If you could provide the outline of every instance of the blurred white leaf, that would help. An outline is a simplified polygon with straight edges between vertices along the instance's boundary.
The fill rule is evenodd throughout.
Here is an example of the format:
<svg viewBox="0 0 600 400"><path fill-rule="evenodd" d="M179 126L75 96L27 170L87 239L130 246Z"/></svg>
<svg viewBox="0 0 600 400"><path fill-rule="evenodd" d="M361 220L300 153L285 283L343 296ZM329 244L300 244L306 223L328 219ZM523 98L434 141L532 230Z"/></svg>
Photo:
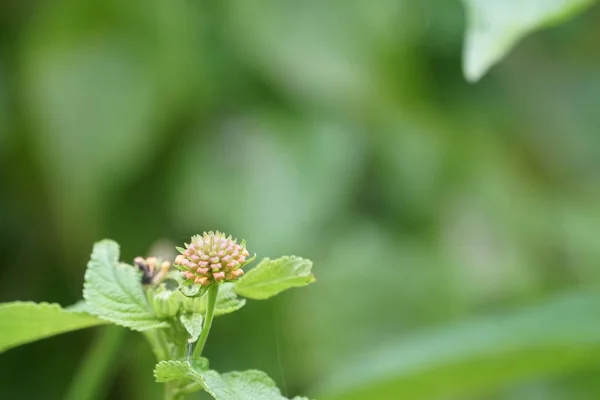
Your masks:
<svg viewBox="0 0 600 400"><path fill-rule="evenodd" d="M463 59L463 68L466 79L472 82L479 80L488 70L491 66L499 61L526 35L540 28L563 20L595 2L595 0L463 0L467 13L467 30L465 36L465 41Z"/></svg>

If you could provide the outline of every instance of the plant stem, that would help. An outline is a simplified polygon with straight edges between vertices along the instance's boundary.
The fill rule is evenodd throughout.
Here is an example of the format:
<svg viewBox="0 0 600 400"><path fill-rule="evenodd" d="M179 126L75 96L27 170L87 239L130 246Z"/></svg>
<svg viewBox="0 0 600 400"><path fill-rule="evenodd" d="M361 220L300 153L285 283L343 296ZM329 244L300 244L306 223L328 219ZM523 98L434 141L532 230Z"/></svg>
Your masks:
<svg viewBox="0 0 600 400"><path fill-rule="evenodd" d="M118 354L118 350L122 343L127 331L120 327L114 327L111 326L103 328L96 338L91 348L87 353L83 361L72 379L71 384L65 397L65 400L84 400L101 399L107 394L103 393L109 385L106 384L112 373L116 372L117 369L114 362Z"/></svg>
<svg viewBox="0 0 600 400"><path fill-rule="evenodd" d="M162 333L157 330L151 330L142 332L148 341L158 361L165 360L169 359L169 351L168 346L164 337Z"/></svg>
<svg viewBox="0 0 600 400"><path fill-rule="evenodd" d="M164 386L164 400L172 400L176 397L173 396L173 390L174 390L172 382L166 382Z"/></svg>
<svg viewBox="0 0 600 400"><path fill-rule="evenodd" d="M211 327L214 315L214 311L219 287L217 284L213 284L208 288L207 299L207 307L204 322L200 336L193 352L193 357L196 358L200 357L202 353L205 344Z"/></svg>
<svg viewBox="0 0 600 400"><path fill-rule="evenodd" d="M178 400L183 399L187 396L186 395L194 393L199 391L203 389L203 385L194 382L183 387L174 389L172 396L172 400Z"/></svg>
<svg viewBox="0 0 600 400"><path fill-rule="evenodd" d="M163 355L164 353L164 358L161 359L163 360L167 360L171 358L170 350L167 341L164 330L160 329L161 330L156 330L156 334L158 339L159 344L161 347Z"/></svg>

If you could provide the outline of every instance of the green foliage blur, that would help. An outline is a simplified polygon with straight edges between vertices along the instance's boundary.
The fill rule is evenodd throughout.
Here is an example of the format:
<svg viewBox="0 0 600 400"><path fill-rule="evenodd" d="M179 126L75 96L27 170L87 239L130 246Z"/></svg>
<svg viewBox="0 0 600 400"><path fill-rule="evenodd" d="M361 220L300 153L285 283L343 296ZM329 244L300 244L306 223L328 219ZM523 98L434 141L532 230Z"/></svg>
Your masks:
<svg viewBox="0 0 600 400"><path fill-rule="evenodd" d="M93 242L108 237L121 243L123 260L171 248L206 230L220 230L247 240L249 249L264 258L293 253L314 260L315 285L293 290L267 302L249 302L241 311L215 320L206 350L214 369L223 370L264 369L288 395L305 394L322 399L450 399L583 400L600 398L600 306L600 297L593 292L600 282L600 10L597 6L565 24L530 36L476 86L466 83L460 68L465 15L460 2L390 0L306 1L113 0L7 1L0 2L0 301L27 300L72 304L80 298L83 275ZM0 399L62 399L83 359L105 328L91 328L20 347L0 355ZM162 392L151 376L155 361L148 345L139 335L127 333L96 399L161 399ZM461 350L473 343L512 350L493 368ZM435 358L450 350L455 369L434 371ZM518 340L537 341L546 346L534 358ZM407 362L402 368L389 367L400 360ZM365 383L359 388L352 386L354 378ZM411 381L417 370L427 371Z"/></svg>

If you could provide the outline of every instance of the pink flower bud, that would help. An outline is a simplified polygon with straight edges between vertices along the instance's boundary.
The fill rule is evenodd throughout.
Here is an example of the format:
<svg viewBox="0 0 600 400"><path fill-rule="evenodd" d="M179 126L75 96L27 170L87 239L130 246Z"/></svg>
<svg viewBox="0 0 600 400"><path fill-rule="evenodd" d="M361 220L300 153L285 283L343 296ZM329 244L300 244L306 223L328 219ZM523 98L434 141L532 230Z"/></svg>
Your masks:
<svg viewBox="0 0 600 400"><path fill-rule="evenodd" d="M244 274L244 271L240 268L241 269L237 269L230 272L229 275L230 275L234 278L231 279L235 279Z"/></svg>
<svg viewBox="0 0 600 400"><path fill-rule="evenodd" d="M174 263L184 268L183 275L187 280L191 280L196 284L204 286L208 286L214 283L235 280L245 272L239 268L244 266L248 262L247 258L250 254L243 243L243 245L238 244L236 240L231 238L220 232L206 232L202 235L197 235L192 238L190 243L186 245L186 249L182 254L177 256Z"/></svg>
<svg viewBox="0 0 600 400"><path fill-rule="evenodd" d="M185 273L183 274L186 279L191 279L195 277L195 274L190 271L185 271L187 272L183 272Z"/></svg>
<svg viewBox="0 0 600 400"><path fill-rule="evenodd" d="M213 274L213 278L218 282L219 282L225 279L225 272L218 272Z"/></svg>
<svg viewBox="0 0 600 400"><path fill-rule="evenodd" d="M199 284L203 286L207 286L209 283L209 279L206 277L196 277L194 281L195 284Z"/></svg>

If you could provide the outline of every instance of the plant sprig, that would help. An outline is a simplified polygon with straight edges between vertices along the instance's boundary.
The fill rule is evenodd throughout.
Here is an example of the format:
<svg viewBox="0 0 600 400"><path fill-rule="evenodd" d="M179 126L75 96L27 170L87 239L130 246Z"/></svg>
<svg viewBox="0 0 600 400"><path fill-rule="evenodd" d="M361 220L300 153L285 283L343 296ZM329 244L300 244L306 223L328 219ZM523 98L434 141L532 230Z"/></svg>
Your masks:
<svg viewBox="0 0 600 400"><path fill-rule="evenodd" d="M247 274L241 269L255 258L250 258L245 246L218 232L210 232L200 236L194 236L186 248L178 248L181 254L175 259L174 268L166 261L137 258L132 266L119 261L119 245L110 239L95 243L85 275L83 294L84 300L69 308L44 303L16 302L0 304L0 323L3 333L0 339L0 351L57 334L96 325L113 324L140 332L148 341L158 360L154 372L157 382L165 383L165 400L181 399L194 392L204 390L217 400L286 400L270 377L261 371L251 370L221 374L209 368L209 361L202 356L214 318L237 310L245 305L245 298L260 300L269 298L290 288L304 286L314 281L311 261L293 256L271 260L266 258Z"/></svg>

